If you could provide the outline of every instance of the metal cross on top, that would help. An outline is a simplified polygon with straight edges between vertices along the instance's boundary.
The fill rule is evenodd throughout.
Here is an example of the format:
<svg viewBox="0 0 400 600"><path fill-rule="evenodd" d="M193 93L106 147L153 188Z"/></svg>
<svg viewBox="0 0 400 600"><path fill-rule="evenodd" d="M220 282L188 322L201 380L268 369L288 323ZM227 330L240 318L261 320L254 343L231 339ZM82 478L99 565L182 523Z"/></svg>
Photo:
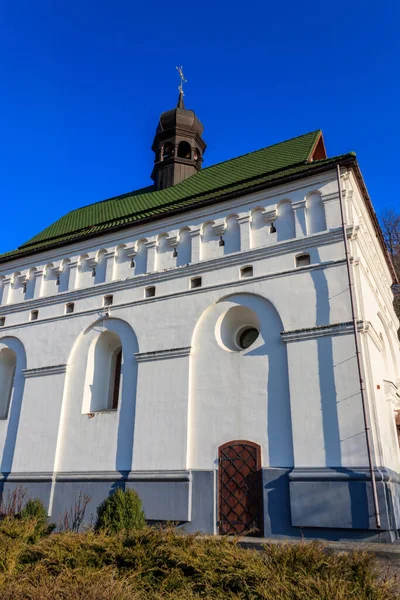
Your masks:
<svg viewBox="0 0 400 600"><path fill-rule="evenodd" d="M183 85L185 83L187 83L187 81L183 73L183 67L181 66L177 66L176 69L178 72L181 80L178 89L181 95L184 96Z"/></svg>

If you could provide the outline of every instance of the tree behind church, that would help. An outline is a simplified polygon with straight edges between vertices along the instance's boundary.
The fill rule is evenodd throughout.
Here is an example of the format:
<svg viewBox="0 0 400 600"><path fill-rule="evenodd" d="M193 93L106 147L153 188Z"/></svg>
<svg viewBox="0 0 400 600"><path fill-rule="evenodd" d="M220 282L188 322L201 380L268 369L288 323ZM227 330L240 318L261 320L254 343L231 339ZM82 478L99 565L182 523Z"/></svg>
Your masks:
<svg viewBox="0 0 400 600"><path fill-rule="evenodd" d="M380 219L383 235L398 278L400 281L400 214L393 209L385 209L381 214ZM394 305L397 316L400 318L400 286L394 286L394 295L395 293Z"/></svg>

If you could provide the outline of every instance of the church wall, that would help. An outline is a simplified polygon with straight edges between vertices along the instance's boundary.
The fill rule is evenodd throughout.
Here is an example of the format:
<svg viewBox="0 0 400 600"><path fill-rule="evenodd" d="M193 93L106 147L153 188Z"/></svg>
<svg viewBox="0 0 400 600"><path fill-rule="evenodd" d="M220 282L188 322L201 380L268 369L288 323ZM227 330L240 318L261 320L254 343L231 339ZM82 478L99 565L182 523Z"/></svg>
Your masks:
<svg viewBox="0 0 400 600"><path fill-rule="evenodd" d="M385 258L376 237L370 217L364 204L355 180L352 175L344 175L344 193L349 222L355 225L350 240L352 253L356 259L353 263L353 269L357 298L358 317L364 321L364 332L361 336L367 390L370 403L370 416L374 438L375 455L375 464L399 471L400 461L400 454L395 425L395 411L400 409L400 364L399 343L397 335L399 324L393 308L393 296L390 289L391 277L387 267Z"/></svg>
<svg viewBox="0 0 400 600"><path fill-rule="evenodd" d="M281 489L288 507L282 531L294 533L292 525L315 526L307 520L316 507L309 503L321 481L334 479L332 472L338 469L368 469L349 303L347 272L344 257L336 181L333 173L323 179L311 178L306 183L294 184L148 225L43 254L2 267L0 316L7 316L0 337L13 335L23 344L27 357L24 398L16 426L0 428L0 445L8 443L15 449L7 465L14 479L29 473L46 480L49 511L53 515L71 503L79 489L87 489L93 497L91 511L119 482L139 489L149 518L188 521L209 532L215 532L218 446L232 439L249 439L261 445L264 485L265 522L270 524L270 534L277 533L274 514L279 503L276 490ZM95 362L88 359L95 338L108 330L118 335L122 345L122 381L118 409L88 413L85 390L90 390ZM260 329L260 338L248 352L229 352L227 333L222 334L219 328L230 308L248 308ZM34 282L34 298L16 302L10 294L11 279L18 280L30 271ZM325 209L325 222L307 213L316 204ZM325 518L324 527L349 527L346 515L334 523ZM69 269L61 290L56 283L61 263ZM311 265L296 267L296 256L309 252ZM44 265L51 276L41 297ZM241 267L253 266L251 277L242 277ZM112 294L112 307L103 308L103 297ZM74 301L74 313L65 315L65 303ZM192 277L201 277L201 287L191 289ZM37 320L29 321L32 309L40 311ZM345 506L347 485L340 483ZM326 513L334 509L325 498ZM155 296L145 294L154 285ZM237 326L236 316L226 322ZM273 222L278 232L269 232ZM180 252L179 239L185 243Z"/></svg>

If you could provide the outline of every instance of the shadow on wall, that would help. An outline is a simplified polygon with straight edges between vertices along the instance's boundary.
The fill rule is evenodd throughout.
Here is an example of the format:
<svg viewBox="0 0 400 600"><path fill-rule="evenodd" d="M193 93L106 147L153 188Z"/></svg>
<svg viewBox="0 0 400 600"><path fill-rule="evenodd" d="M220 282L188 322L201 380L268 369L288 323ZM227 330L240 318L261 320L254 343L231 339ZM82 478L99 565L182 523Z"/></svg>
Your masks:
<svg viewBox="0 0 400 600"><path fill-rule="evenodd" d="M22 343L16 338L10 337L6 337L0 340L0 349L7 348L13 351L16 356L16 363L13 390L11 396L8 414L6 436L3 454L1 461L1 472L4 474L11 472L15 450L17 435L21 413L22 403L25 385L25 378L23 372L26 367L26 354Z"/></svg>
<svg viewBox="0 0 400 600"><path fill-rule="evenodd" d="M328 336L317 338L318 371L321 400L321 409L325 451L325 466L335 468L342 468L341 444L338 415L338 401L335 380L335 368L332 337ZM312 270L311 275L315 289L316 307L316 326L330 325L330 302L328 284L324 270ZM352 528L366 527L364 516L368 514L367 484L348 480L348 488L351 510Z"/></svg>

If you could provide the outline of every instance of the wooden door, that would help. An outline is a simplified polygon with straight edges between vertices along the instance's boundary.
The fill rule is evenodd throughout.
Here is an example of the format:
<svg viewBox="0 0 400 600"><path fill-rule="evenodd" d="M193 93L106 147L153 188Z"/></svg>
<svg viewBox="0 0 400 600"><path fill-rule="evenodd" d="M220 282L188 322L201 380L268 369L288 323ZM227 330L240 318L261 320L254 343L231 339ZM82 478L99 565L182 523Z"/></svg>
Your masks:
<svg viewBox="0 0 400 600"><path fill-rule="evenodd" d="M263 513L261 457L260 446L252 442L240 440L226 443L219 448L219 534L237 534L242 535L251 530L250 535L263 536Z"/></svg>

